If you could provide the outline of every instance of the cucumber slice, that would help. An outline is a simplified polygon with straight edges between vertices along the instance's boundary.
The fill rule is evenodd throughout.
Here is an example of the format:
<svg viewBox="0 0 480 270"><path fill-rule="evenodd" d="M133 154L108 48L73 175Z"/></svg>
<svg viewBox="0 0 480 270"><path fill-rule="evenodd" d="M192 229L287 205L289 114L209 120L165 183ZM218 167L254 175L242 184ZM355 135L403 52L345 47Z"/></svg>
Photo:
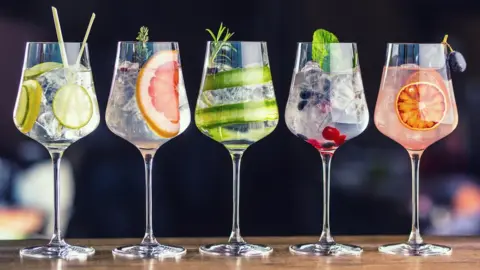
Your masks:
<svg viewBox="0 0 480 270"><path fill-rule="evenodd" d="M272 80L270 69L267 65L262 67L256 67L236 69L206 75L203 86L202 90L205 91L249 85L262 84L269 82Z"/></svg>
<svg viewBox="0 0 480 270"><path fill-rule="evenodd" d="M195 114L195 121L198 127L203 129L207 129L228 124L276 120L278 119L278 110L276 100L265 100L263 101L259 101L240 103L218 106L197 110Z"/></svg>

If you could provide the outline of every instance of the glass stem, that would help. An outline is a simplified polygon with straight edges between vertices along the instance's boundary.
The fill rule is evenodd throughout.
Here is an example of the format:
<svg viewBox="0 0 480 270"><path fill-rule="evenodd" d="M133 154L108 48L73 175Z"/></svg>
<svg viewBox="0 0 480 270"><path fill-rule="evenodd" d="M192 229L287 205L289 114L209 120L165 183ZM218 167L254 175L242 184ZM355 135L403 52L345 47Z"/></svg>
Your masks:
<svg viewBox="0 0 480 270"><path fill-rule="evenodd" d="M411 159L412 169L412 229L408 241L409 244L414 245L418 245L423 243L423 240L420 234L419 219L419 174L420 158L424 151L416 151L408 150Z"/></svg>
<svg viewBox="0 0 480 270"><path fill-rule="evenodd" d="M233 162L233 214L232 231L228 243L243 243L245 242L241 236L240 232L239 215L239 209L240 187L240 165L243 152L230 152Z"/></svg>
<svg viewBox="0 0 480 270"><path fill-rule="evenodd" d="M154 245L158 244L158 243L153 234L152 217L152 164L153 160L154 152L141 150L142 154L144 158L145 168L145 174L146 180L145 182L146 198L145 202L146 206L146 225L145 234L141 244L144 245Z"/></svg>
<svg viewBox="0 0 480 270"><path fill-rule="evenodd" d="M59 202L60 194L60 167L61 159L64 151L55 151L51 150L50 153L53 166L54 182L54 226L53 235L50 241L49 245L54 246L61 246L66 245L63 238L60 228L60 200Z"/></svg>
<svg viewBox="0 0 480 270"><path fill-rule="evenodd" d="M334 243L334 240L330 232L330 172L331 160L335 151L319 151L322 159L323 169L323 221L322 232L319 241L320 245L330 245Z"/></svg>

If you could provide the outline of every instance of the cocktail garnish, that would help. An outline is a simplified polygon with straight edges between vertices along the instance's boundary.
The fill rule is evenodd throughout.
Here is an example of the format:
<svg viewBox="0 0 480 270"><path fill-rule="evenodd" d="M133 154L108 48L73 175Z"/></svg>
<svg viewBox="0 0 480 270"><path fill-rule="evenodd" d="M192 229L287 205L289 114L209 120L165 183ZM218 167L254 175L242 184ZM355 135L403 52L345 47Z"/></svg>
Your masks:
<svg viewBox="0 0 480 270"><path fill-rule="evenodd" d="M149 37L148 32L149 34L149 29L145 26L141 26L141 27L136 38L136 40L140 42L136 44L134 60L135 58L137 62L141 64L146 61L149 57L150 53L150 51L149 51L146 43L149 41Z"/></svg>
<svg viewBox="0 0 480 270"><path fill-rule="evenodd" d="M146 61L138 74L135 93L138 107L149 128L159 136L163 138L171 138L177 135L180 130L180 126L179 95L178 91L180 76L179 72L178 51L172 50L164 50L157 52Z"/></svg>
<svg viewBox="0 0 480 270"><path fill-rule="evenodd" d="M395 110L399 120L403 126L411 130L416 130L423 131L432 130L438 127L446 115L447 107L448 109L447 100L444 91L436 84L424 81L418 81L403 86L398 93L395 102Z"/></svg>
<svg viewBox="0 0 480 270"><path fill-rule="evenodd" d="M449 35L445 35L442 44L445 44L450 51L448 55L448 63L451 69L455 72L464 72L466 69L467 64L463 56L460 52L454 50L451 46L447 41Z"/></svg>
<svg viewBox="0 0 480 270"><path fill-rule="evenodd" d="M230 57L223 53L221 53L221 50L225 48L229 48L233 50L233 51L237 51L236 50L231 44L226 42L234 35L234 32L230 33L228 28L227 28L221 23L219 28L218 31L217 35L214 34L212 30L208 29L205 30L211 35L213 40L212 45L213 45L213 49L210 56L209 63L209 67L213 67L214 63L217 58L218 57L222 57L230 61L231 61ZM225 31L225 34L222 39L222 36Z"/></svg>
<svg viewBox="0 0 480 270"><path fill-rule="evenodd" d="M60 50L65 73L66 85L61 87L56 91L52 101L52 110L55 117L59 123L57 126L57 133L61 132L62 128L66 127L72 129L79 129L88 124L93 114L93 106L91 98L87 90L77 83L76 80L79 74L69 66L64 42L59 20L57 9L52 6L52 11ZM75 64L73 68L77 68L79 66L82 54L92 25L96 15L93 13L78 55ZM52 64L48 64L49 66L53 66Z"/></svg>
<svg viewBox="0 0 480 270"><path fill-rule="evenodd" d="M146 26L142 26L140 29L140 30L136 39L137 40L143 43L149 42L147 41L149 40L148 33L148 28Z"/></svg>
<svg viewBox="0 0 480 270"><path fill-rule="evenodd" d="M330 55L328 45L330 43L338 43L339 41L337 37L332 33L326 30L322 29L318 29L313 33L312 56L312 60L318 63L322 69L326 71L330 71Z"/></svg>
<svg viewBox="0 0 480 270"><path fill-rule="evenodd" d="M52 12L54 20L55 27L61 54L62 62L65 68L69 68L68 61L66 54L65 45L63 39L63 37L59 20L59 18L57 10L55 7L52 7Z"/></svg>
<svg viewBox="0 0 480 270"><path fill-rule="evenodd" d="M83 53L85 46L86 43L88 39L89 33L90 35L91 28L92 26L96 16L93 12L86 32L81 46L80 51L77 57L76 63L76 67L78 67L80 63L81 57Z"/></svg>

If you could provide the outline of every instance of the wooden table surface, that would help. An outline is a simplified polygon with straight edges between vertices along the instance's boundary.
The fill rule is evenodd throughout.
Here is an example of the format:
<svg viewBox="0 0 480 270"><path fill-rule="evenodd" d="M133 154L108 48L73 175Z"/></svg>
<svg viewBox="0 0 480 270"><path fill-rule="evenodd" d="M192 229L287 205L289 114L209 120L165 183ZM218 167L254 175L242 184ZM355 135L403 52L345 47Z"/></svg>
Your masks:
<svg viewBox="0 0 480 270"><path fill-rule="evenodd" d="M377 247L382 244L399 242L406 240L406 236L356 236L352 237L335 237L336 241L360 245L365 249L360 257L322 257L291 255L287 249L290 244L316 241L319 237L250 237L245 239L250 242L269 244L274 248L274 252L267 258L251 258L215 257L200 255L197 249L200 244L219 242L226 238L193 238L157 239L162 243L181 245L188 248L187 255L178 260L170 259L163 260L151 259L139 259L135 260L121 259L114 259L111 252L112 248L121 245L140 242L140 239L69 239L68 243L94 246L97 253L86 261L80 261L21 259L18 254L19 249L26 246L44 244L45 240L0 241L0 269L50 269L54 270L71 269L117 269L121 270L138 269L144 270L157 269L194 269L207 270L232 269L236 270L249 269L274 269L278 270L287 269L366 269L395 270L452 269L456 270L467 269L480 269L480 237L425 237L424 241L452 246L454 251L451 256L428 257L407 257L381 254L377 252Z"/></svg>

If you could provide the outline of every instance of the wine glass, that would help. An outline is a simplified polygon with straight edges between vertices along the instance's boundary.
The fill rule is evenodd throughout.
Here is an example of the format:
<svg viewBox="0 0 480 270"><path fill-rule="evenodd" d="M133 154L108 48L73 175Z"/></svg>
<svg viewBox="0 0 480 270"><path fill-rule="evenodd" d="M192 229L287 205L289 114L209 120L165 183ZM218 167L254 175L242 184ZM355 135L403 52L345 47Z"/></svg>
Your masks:
<svg viewBox="0 0 480 270"><path fill-rule="evenodd" d="M113 133L129 142L139 149L144 159L146 183L146 226L144 238L140 244L120 247L113 250L114 255L125 257L140 258L155 258L178 257L186 253L186 248L159 244L153 234L152 217L152 164L155 153L166 142L182 133L188 126L191 120L190 111L185 89L181 67L179 47L177 42L118 42L117 54L114 74L106 112L106 122L108 127Z"/></svg>
<svg viewBox="0 0 480 270"><path fill-rule="evenodd" d="M458 116L450 73L450 68L447 62L447 49L445 44L412 44L390 43L387 47L386 60L374 115L374 122L379 131L401 145L408 151L412 166L412 229L407 243L387 245L379 247L380 252L391 254L416 255L424 256L450 254L452 248L438 245L424 243L420 234L418 208L419 168L420 158L427 147L451 133L456 127L458 123Z"/></svg>
<svg viewBox="0 0 480 270"><path fill-rule="evenodd" d="M244 151L251 145L270 134L276 128L278 121L278 111L269 64L266 42L255 42L233 41L221 43L212 41L207 43L205 62L201 87L196 106L195 117L196 126L203 134L224 145L228 150L233 161L233 220L232 231L227 244L211 244L200 247L200 253L214 255L237 256L264 256L272 252L272 248L264 245L257 245L246 243L240 234L239 217L240 163Z"/></svg>
<svg viewBox="0 0 480 270"><path fill-rule="evenodd" d="M88 51L87 43L82 54L81 43L27 42L22 75L14 111L14 123L21 132L46 147L52 159L54 180L54 229L52 238L47 245L24 248L20 250L20 256L40 258L82 258L94 254L95 250L90 247L73 246L66 243L60 228L59 198L60 188L60 163L64 152L70 145L94 131L97 127L100 121L97 101L94 86Z"/></svg>
<svg viewBox="0 0 480 270"><path fill-rule="evenodd" d="M365 98L356 43L306 43L298 43L297 52L290 92L286 107L285 118L287 126L291 132L314 147L320 154L323 164L323 226L321 236L317 242L290 246L290 251L295 254L314 255L360 255L363 249L356 246L336 243L330 233L329 209L330 187L330 164L336 150L347 141L361 134L366 128L369 122L369 114Z"/></svg>

